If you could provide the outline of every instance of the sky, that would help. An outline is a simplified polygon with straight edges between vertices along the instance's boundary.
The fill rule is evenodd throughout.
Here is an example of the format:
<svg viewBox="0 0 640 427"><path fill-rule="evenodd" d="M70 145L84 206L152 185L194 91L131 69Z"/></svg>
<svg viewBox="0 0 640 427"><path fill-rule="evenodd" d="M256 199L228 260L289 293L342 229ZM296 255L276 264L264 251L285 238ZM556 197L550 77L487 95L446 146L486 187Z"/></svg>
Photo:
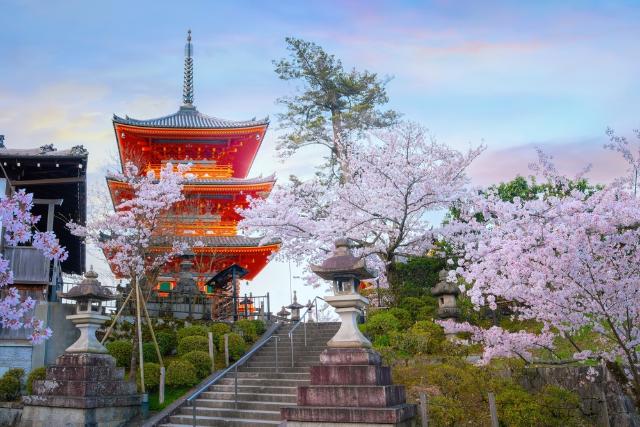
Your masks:
<svg viewBox="0 0 640 427"><path fill-rule="evenodd" d="M559 170L572 174L592 163L591 180L604 183L624 173L627 168L618 155L604 150L607 126L631 137L640 125L640 58L639 35L640 2L628 1L385 1L110 1L106 2L66 1L0 0L0 134L6 135L6 145L12 148L35 147L53 142L60 149L82 144L89 150L89 185L104 186L103 173L114 164L116 145L110 118L115 114L143 119L174 113L181 103L183 54L186 31L192 29L195 54L195 105L205 114L232 119L271 116L272 123L250 175L275 174L284 180L292 173L304 175L317 161L317 153L305 150L283 164L274 158L278 131L276 98L294 93L297 84L278 80L271 61L286 56L285 37L292 36L315 42L341 59L347 68L365 69L391 78L387 86L390 106L406 118L425 124L439 141L460 149L484 143L488 149L468 171L473 185L485 185L529 174L528 164L536 160L535 146L553 155ZM249 287L255 294L270 291L276 308L290 301L288 264L272 262ZM324 291L303 287L299 279L291 279L304 301ZM92 259L107 283L107 266L100 259ZM294 265L291 277L300 273Z"/></svg>

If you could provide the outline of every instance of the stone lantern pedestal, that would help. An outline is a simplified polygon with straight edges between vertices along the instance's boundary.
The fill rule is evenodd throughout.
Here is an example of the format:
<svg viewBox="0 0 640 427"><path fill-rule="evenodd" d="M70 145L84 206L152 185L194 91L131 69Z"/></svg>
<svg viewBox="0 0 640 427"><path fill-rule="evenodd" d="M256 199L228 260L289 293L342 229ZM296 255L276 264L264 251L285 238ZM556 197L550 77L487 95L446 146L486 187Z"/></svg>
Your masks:
<svg viewBox="0 0 640 427"><path fill-rule="evenodd" d="M107 354L107 349L95 338L95 331L108 319L100 302L114 298L109 291L98 284L96 272L89 271L82 282L61 297L76 300L76 314L67 317L80 329L80 338L66 350L64 354L58 357L55 365L47 367L45 380L34 381L33 395L23 397L24 407L20 427L52 427L56 426L75 427L119 427L137 415L140 409L141 397L137 392L136 384L124 380L124 368L118 368L114 358Z"/></svg>
<svg viewBox="0 0 640 427"><path fill-rule="evenodd" d="M362 259L354 257L349 250L347 241L336 241L336 249L333 255L320 266L312 266L312 270L321 277L333 281L334 296L325 297L326 302L334 307L342 320L340 329L328 343L328 348L321 353L318 365L310 367L311 380L309 386L299 386L297 392L297 406L281 408L281 415L288 427L368 426L373 427L391 426L402 427L413 426L416 413L416 405L406 404L405 387L392 384L390 368L382 365L380 355L372 349L370 341L361 334L357 325L357 317L370 302L358 293L359 279L370 277Z"/></svg>

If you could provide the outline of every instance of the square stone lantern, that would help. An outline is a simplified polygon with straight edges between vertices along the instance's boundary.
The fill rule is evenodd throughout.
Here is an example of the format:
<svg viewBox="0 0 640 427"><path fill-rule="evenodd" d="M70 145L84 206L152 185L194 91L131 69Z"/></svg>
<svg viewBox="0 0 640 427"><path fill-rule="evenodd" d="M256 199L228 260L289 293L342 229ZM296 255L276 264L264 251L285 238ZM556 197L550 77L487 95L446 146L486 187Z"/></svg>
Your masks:
<svg viewBox="0 0 640 427"><path fill-rule="evenodd" d="M309 385L299 386L297 392L297 406L281 408L281 415L287 427L372 426L408 427L413 425L417 406L406 403L404 386L392 385L390 367L382 366L380 354L371 349L371 342L361 334L357 324L357 317L370 302L358 292L360 280L374 277L366 268L364 259L356 257L351 253L347 239L336 240L334 254L319 266L314 265L310 268L323 279L331 280L334 295L325 297L326 302L335 308L341 319L340 329L328 343L328 348L321 353L319 364L310 368L311 380Z"/></svg>
<svg viewBox="0 0 640 427"><path fill-rule="evenodd" d="M460 292L458 285L447 280L448 273L445 269L439 272L439 282L431 290L432 295L438 298L438 303L439 307L437 313L438 317L444 319L453 318L457 319L460 313L457 304L457 296Z"/></svg>
<svg viewBox="0 0 640 427"><path fill-rule="evenodd" d="M102 287L97 279L98 275L91 269L80 283L61 297L76 301L75 314L67 316L80 331L80 337L56 359L56 364L46 368L46 379L34 381L32 395L23 397L24 407L19 427L38 427L62 425L66 427L108 427L124 425L139 413L142 398L137 392L135 382L124 381L124 368L118 368L114 358L108 354L106 348L96 339L95 332L109 318L106 314L102 302L115 298L107 288Z"/></svg>

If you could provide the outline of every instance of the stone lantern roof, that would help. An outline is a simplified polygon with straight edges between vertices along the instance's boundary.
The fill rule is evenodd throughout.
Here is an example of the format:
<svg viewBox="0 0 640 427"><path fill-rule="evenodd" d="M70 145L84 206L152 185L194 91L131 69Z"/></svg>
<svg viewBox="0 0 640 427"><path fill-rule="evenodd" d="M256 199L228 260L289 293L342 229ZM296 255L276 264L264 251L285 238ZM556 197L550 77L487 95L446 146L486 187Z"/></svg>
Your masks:
<svg viewBox="0 0 640 427"><path fill-rule="evenodd" d="M355 257L351 252L348 239L339 239L335 241L335 249L332 256L328 258L320 265L312 265L311 270L320 277L326 280L332 280L337 277L343 277L346 275L352 275L362 279L369 279L374 277L367 268L364 259L360 257Z"/></svg>
<svg viewBox="0 0 640 427"><path fill-rule="evenodd" d="M286 309L298 310L305 307L305 306L299 303L298 304L296 291L294 291L293 300L292 304L291 304L288 306L286 306Z"/></svg>
<svg viewBox="0 0 640 427"><path fill-rule="evenodd" d="M282 308L277 314L277 316L282 317L286 317L290 315L291 314L283 305Z"/></svg>
<svg viewBox="0 0 640 427"><path fill-rule="evenodd" d="M439 272L439 282L431 289L431 293L433 296L450 295L457 295L461 292L457 284L447 281L447 277L448 273L445 269Z"/></svg>
<svg viewBox="0 0 640 427"><path fill-rule="evenodd" d="M91 267L90 270L86 272L82 281L73 287L66 293L60 294L64 298L74 300L86 300L88 299L106 301L115 299L115 297L109 289L102 286L98 280L97 281L98 274L94 272Z"/></svg>

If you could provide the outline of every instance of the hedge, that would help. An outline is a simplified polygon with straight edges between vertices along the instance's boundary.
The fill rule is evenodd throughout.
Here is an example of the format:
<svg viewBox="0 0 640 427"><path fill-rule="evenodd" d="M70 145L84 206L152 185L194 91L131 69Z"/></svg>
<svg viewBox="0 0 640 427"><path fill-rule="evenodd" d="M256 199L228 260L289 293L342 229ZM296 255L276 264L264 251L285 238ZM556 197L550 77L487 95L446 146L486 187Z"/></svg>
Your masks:
<svg viewBox="0 0 640 427"><path fill-rule="evenodd" d="M229 333L228 338L229 354L230 360L238 360L246 351L247 346L243 338L239 335L234 333ZM219 347L221 354L224 354L224 335L219 337Z"/></svg>
<svg viewBox="0 0 640 427"><path fill-rule="evenodd" d="M32 370L28 375L26 383L26 387L27 395L33 394L33 385L34 381L39 380L46 380L46 367L40 367Z"/></svg>
<svg viewBox="0 0 640 427"><path fill-rule="evenodd" d="M198 325L191 326L182 328L177 331L177 338L178 342L182 341L185 337L192 336L200 336L207 337L208 331L206 327Z"/></svg>
<svg viewBox="0 0 640 427"><path fill-rule="evenodd" d="M211 360L207 352L197 350L186 353L180 358L189 362L195 367L198 378L202 379L206 377L211 374Z"/></svg>
<svg viewBox="0 0 640 427"><path fill-rule="evenodd" d="M192 351L203 351L208 349L208 338L203 336L187 336L182 339L178 345L178 355L182 356L183 355Z"/></svg>
<svg viewBox="0 0 640 427"><path fill-rule="evenodd" d="M144 381L146 390L155 390L159 387L160 381L160 365L157 363L150 362L143 364L144 374ZM137 382L140 386L140 375L139 370L137 376Z"/></svg>
<svg viewBox="0 0 640 427"><path fill-rule="evenodd" d="M196 369L191 363L185 360L175 360L168 366L166 374L166 384L170 386L194 386L198 381Z"/></svg>
<svg viewBox="0 0 640 427"><path fill-rule="evenodd" d="M173 353L177 346L178 341L177 338L177 334L166 331L161 331L156 334L156 338L162 355L169 355Z"/></svg>
<svg viewBox="0 0 640 427"><path fill-rule="evenodd" d="M125 340L117 340L106 344L106 347L110 355L114 357L116 361L117 366L122 367L129 367L131 359L132 345L131 341Z"/></svg>

